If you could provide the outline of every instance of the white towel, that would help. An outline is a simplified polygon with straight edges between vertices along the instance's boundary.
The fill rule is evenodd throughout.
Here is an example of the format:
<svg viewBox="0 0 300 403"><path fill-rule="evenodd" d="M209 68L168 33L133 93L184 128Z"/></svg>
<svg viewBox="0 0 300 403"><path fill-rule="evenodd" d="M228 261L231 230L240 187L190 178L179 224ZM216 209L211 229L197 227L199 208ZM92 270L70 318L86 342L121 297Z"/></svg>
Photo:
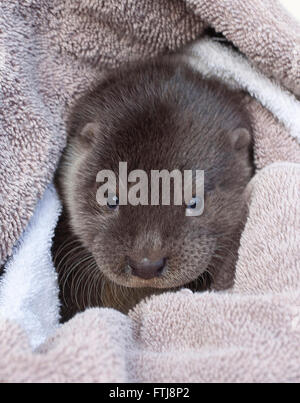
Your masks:
<svg viewBox="0 0 300 403"><path fill-rule="evenodd" d="M33 350L46 340L59 325L59 306L57 276L53 265L50 251L55 228L61 209L61 205L53 185L50 185L46 190L43 197L39 202L36 208L35 213L14 250L12 258L6 263L4 275L0 279L0 316L16 321L27 333Z"/></svg>

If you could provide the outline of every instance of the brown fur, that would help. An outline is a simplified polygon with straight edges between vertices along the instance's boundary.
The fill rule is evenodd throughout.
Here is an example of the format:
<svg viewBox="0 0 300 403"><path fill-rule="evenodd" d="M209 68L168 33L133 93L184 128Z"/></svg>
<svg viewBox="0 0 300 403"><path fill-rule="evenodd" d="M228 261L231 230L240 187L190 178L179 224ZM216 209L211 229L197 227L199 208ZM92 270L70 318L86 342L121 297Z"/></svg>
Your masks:
<svg viewBox="0 0 300 403"><path fill-rule="evenodd" d="M251 145L246 133L252 133L249 120L241 105L241 95L228 89L218 82L204 79L187 65L166 58L114 71L92 91L80 99L72 112L69 127L69 142L59 169L58 186L65 210L58 227L53 251L59 275L64 319L89 306L111 306L126 312L143 297L168 289L178 289L182 284L196 290L206 288L218 278L228 277L232 280L240 233L245 217L245 205L243 199L243 191L253 172L251 160ZM128 172L135 169L143 169L149 174L151 169L201 169L205 171L205 211L200 217L185 217L185 206L121 206L115 212L96 203L96 175L100 169L111 169L117 173L119 161L128 161ZM154 258L159 255L168 257L167 270L162 276L149 280L140 279L125 271L127 257L142 258L146 254ZM92 128L86 131L87 123L93 123ZM239 136L238 128L246 128Z"/></svg>

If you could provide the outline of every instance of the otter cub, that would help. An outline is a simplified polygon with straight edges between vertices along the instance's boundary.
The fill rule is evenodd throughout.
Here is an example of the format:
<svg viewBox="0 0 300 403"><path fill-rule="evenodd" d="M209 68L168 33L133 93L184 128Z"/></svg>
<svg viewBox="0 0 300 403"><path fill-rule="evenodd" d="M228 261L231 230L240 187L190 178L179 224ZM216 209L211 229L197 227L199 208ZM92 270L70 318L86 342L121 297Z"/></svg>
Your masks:
<svg viewBox="0 0 300 403"><path fill-rule="evenodd" d="M251 128L248 116L242 106L242 95L229 89L217 81L205 79L185 62L167 58L129 66L112 72L92 90L79 99L71 114L68 130L68 143L58 171L57 185L63 203L64 211L56 231L53 252L58 273L61 293L63 321L89 306L109 306L126 312L142 298L152 294L184 286L196 290L207 288L226 288L232 283L240 234L246 214L243 192L253 173L251 150ZM127 162L128 172L137 169L143 170L150 176L150 170L204 170L204 212L198 216L186 216L186 208L193 208L194 204L172 205L118 205L118 189L113 197L114 204L100 205L95 198L100 184L95 181L100 170L111 170L118 176L119 162Z"/></svg>

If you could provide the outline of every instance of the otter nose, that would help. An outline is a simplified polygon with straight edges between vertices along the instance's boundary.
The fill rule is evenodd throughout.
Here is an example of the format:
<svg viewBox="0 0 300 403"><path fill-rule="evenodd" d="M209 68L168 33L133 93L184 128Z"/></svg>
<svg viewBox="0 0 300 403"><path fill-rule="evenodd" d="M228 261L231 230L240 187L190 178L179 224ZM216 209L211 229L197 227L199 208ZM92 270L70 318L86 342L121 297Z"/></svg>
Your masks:
<svg viewBox="0 0 300 403"><path fill-rule="evenodd" d="M145 258L138 262L133 260L129 258L129 266L131 267L133 276L134 275L144 279L150 279L156 277L158 277L162 272L166 262L166 258L162 258L156 261L149 260L148 258Z"/></svg>

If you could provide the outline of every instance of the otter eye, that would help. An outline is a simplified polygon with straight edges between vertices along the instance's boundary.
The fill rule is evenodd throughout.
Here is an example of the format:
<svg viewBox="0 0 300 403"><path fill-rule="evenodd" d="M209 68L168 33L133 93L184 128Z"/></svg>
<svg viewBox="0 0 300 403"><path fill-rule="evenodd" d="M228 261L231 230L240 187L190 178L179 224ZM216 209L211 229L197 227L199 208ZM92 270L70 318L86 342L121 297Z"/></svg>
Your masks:
<svg viewBox="0 0 300 403"><path fill-rule="evenodd" d="M199 197L193 197L186 206L185 213L185 215L191 217L198 216L202 214L204 210L204 199L203 199Z"/></svg>
<svg viewBox="0 0 300 403"><path fill-rule="evenodd" d="M200 202L199 198L195 197L191 199L187 205L187 208L190 209L195 209Z"/></svg>
<svg viewBox="0 0 300 403"><path fill-rule="evenodd" d="M114 195L109 195L109 197L107 203L108 208L113 210L118 208L119 204L119 200L118 196Z"/></svg>

